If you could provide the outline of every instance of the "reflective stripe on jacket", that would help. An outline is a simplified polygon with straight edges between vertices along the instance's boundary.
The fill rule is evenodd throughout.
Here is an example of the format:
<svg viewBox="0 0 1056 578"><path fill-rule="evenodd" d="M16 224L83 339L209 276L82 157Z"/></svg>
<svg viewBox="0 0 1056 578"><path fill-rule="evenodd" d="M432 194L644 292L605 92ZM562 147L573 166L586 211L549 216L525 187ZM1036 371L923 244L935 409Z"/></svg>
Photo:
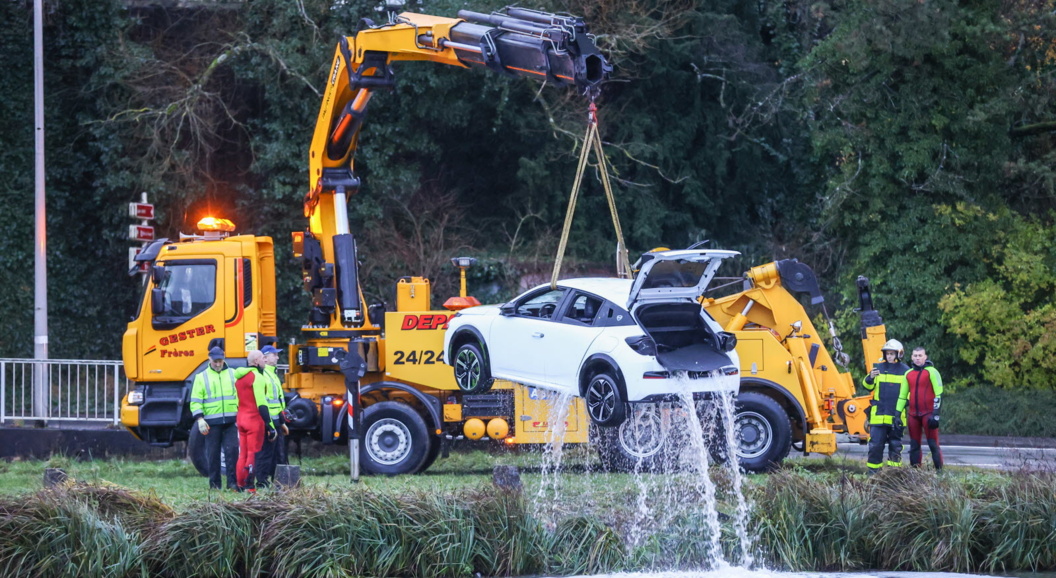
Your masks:
<svg viewBox="0 0 1056 578"><path fill-rule="evenodd" d="M882 362L876 365L880 372L875 379L867 375L863 382L865 388L873 392L873 403L870 414L870 425L894 425L894 416L900 416L906 407L909 396L909 387L906 377L909 367L903 363L892 363Z"/></svg>
<svg viewBox="0 0 1056 578"><path fill-rule="evenodd" d="M274 366L265 365L263 374L266 382L266 400L272 419L277 422L280 415L286 406L281 381Z"/></svg>
<svg viewBox="0 0 1056 578"><path fill-rule="evenodd" d="M232 421L236 415L238 406L234 371L226 366L219 373L208 366L196 375L193 382L190 400L191 415L196 418L200 416L205 417L207 423Z"/></svg>

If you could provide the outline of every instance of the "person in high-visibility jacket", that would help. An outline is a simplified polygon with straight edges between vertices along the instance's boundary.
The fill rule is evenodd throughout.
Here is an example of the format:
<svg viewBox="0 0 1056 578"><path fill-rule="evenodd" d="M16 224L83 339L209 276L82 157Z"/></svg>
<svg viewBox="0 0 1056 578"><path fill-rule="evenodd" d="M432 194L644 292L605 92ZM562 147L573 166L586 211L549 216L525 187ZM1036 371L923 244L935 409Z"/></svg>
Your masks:
<svg viewBox="0 0 1056 578"><path fill-rule="evenodd" d="M267 380L264 376L264 355L255 349L247 354L248 367L235 369L238 403L237 425L239 436L239 453L236 479L240 490L255 491L255 459L267 436L273 438L278 434L272 421L266 399Z"/></svg>
<svg viewBox="0 0 1056 578"><path fill-rule="evenodd" d="M944 389L941 375L928 358L925 348L916 346L911 355L912 366L906 376L910 391L908 410L908 426L911 439L910 448L910 465L920 467L922 459L921 437L923 433L926 437L935 469L941 471L943 463L938 436L941 400Z"/></svg>
<svg viewBox="0 0 1056 578"><path fill-rule="evenodd" d="M234 370L226 365L224 349L214 346L209 353L209 362L206 368L197 374L193 381L189 405L192 417L196 422L199 431L205 438L205 451L210 489L221 489L221 447L223 451L226 468L227 488L234 490L238 487L236 476L238 453L238 435L236 423L237 401Z"/></svg>
<svg viewBox="0 0 1056 578"><path fill-rule="evenodd" d="M902 424L901 417L908 401L909 389L906 377L909 367L901 361L904 351L900 342L892 338L881 349L884 355L884 361L874 365L873 369L865 378L863 384L866 389L873 392L873 399L870 411L870 439L867 462L870 474L874 473L885 465L883 457L886 446L888 455L886 466L900 466L902 446L901 438Z"/></svg>
<svg viewBox="0 0 1056 578"><path fill-rule="evenodd" d="M263 373L266 399L271 419L275 426L277 433L273 438L269 437L265 438L262 447L255 460L256 479L258 487L267 487L274 478L275 469L284 453L285 436L288 435L288 429L283 419L282 415L285 409L285 401L281 381L276 370L280 350L272 345L266 345L260 350L264 357L264 369Z"/></svg>

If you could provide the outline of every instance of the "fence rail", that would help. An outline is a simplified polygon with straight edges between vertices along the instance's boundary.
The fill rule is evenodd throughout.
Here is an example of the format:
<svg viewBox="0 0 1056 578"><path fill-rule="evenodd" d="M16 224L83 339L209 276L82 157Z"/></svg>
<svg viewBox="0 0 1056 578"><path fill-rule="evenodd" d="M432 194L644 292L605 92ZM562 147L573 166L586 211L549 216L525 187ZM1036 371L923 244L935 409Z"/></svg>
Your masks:
<svg viewBox="0 0 1056 578"><path fill-rule="evenodd" d="M63 421L120 424L120 400L133 385L126 379L121 361L77 360L45 360L0 358L0 424L16 420Z"/></svg>

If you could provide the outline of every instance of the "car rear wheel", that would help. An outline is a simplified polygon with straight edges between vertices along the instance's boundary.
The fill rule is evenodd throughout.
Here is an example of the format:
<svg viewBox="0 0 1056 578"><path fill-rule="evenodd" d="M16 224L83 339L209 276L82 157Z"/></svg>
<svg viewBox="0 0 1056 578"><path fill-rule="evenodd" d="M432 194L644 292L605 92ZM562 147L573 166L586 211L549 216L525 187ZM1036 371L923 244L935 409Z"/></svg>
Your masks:
<svg viewBox="0 0 1056 578"><path fill-rule="evenodd" d="M661 407L656 404L636 404L631 408L625 421L617 427L596 429L598 449L603 466L609 471L622 472L660 472L672 469L671 462L668 455L669 435Z"/></svg>
<svg viewBox="0 0 1056 578"><path fill-rule="evenodd" d="M488 391L493 383L488 362L484 356L479 345L473 342L466 342L459 346L455 354L454 369L456 382L462 392L471 393L480 393Z"/></svg>
<svg viewBox="0 0 1056 578"><path fill-rule="evenodd" d="M585 390L584 397L588 412L593 423L601 427L609 428L618 426L625 421L627 413L626 403L621 392L617 381L612 375L606 372L601 372L593 375Z"/></svg>

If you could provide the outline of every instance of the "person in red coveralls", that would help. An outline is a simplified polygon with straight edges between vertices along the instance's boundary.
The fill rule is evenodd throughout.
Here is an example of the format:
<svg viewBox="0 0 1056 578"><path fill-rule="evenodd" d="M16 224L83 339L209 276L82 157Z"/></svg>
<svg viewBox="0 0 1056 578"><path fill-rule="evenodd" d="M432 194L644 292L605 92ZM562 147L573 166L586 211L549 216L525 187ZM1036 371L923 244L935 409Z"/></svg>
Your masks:
<svg viewBox="0 0 1056 578"><path fill-rule="evenodd" d="M938 435L941 400L943 385L940 373L928 359L925 348L916 346L911 356L912 365L906 376L909 387L909 401L907 407L908 426L911 439L910 454L910 465L916 467L920 467L922 459L921 436L925 434L935 469L941 471L943 464Z"/></svg>
<svg viewBox="0 0 1056 578"><path fill-rule="evenodd" d="M255 491L254 468L255 457L262 447L265 435L274 436L275 432L266 400L265 393L266 380L263 376L264 356L259 350L249 351L247 358L248 367L236 369L236 389L238 400L238 407L236 421L239 437L239 453L236 478L239 491Z"/></svg>

